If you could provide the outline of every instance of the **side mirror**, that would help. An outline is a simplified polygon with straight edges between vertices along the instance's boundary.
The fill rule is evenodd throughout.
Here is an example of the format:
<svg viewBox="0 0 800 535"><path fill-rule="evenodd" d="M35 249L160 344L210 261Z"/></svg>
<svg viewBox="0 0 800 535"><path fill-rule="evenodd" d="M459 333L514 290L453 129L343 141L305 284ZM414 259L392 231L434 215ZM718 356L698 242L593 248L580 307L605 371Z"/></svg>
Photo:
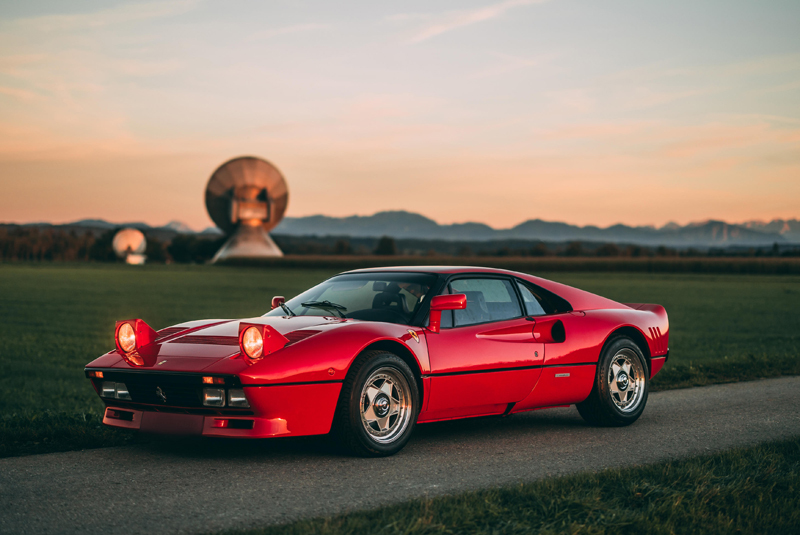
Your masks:
<svg viewBox="0 0 800 535"><path fill-rule="evenodd" d="M441 312L447 310L462 310L466 308L467 304L467 299L465 294L450 294L435 296L431 299L429 325L428 329L434 333L440 332L441 320Z"/></svg>
<svg viewBox="0 0 800 535"><path fill-rule="evenodd" d="M283 296L276 296L272 298L271 305L271 309L275 309L279 307L283 304L285 303L285 297Z"/></svg>
<svg viewBox="0 0 800 535"><path fill-rule="evenodd" d="M559 319L537 319L533 328L533 337L536 342L545 343L563 343L566 337L565 328L563 322Z"/></svg>

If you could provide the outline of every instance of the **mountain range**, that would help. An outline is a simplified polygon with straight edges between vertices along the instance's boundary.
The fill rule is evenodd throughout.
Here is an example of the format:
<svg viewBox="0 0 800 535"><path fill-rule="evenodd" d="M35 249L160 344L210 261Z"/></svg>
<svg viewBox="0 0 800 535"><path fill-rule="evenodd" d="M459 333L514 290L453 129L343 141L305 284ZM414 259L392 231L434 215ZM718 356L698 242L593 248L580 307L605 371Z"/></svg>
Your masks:
<svg viewBox="0 0 800 535"><path fill-rule="evenodd" d="M672 222L662 227L615 225L604 228L593 226L578 226L565 223L531 219L508 229L495 229L485 224L472 222L444 225L419 214L403 211L387 211L368 216L354 216L338 218L320 215L296 218L288 217L272 232L279 235L338 236L369 237L390 236L396 238L409 238L471 241L484 241L504 239L536 240L553 242L576 241L610 242L656 246L661 245L674 247L745 246L761 246L774 244L800 243L800 220L774 220L768 223L753 221L737 224L711 220L682 226Z"/></svg>
<svg viewBox="0 0 800 535"><path fill-rule="evenodd" d="M496 229L482 223L472 222L443 225L420 214L404 211L385 211L369 216L333 217L321 215L285 218L272 234L295 236L326 236L370 238L389 236L398 239L414 239L462 241L524 240L554 242L583 241L593 242L634 244L650 246L661 245L680 248L697 247L745 247L800 244L800 219L778 219L768 222L752 221L736 224L712 220L684 225L670 223L659 228L651 226L630 226L619 224L603 228L595 226L582 226L532 219L507 229ZM154 232L162 239L170 240L175 234L187 234L195 232L182 222L172 221L160 227L153 227L143 222L113 223L97 219L87 219L64 225L52 225L48 223L35 223L24 226L53 226L102 231L119 227L133 227ZM218 236L222 233L213 226L197 234Z"/></svg>

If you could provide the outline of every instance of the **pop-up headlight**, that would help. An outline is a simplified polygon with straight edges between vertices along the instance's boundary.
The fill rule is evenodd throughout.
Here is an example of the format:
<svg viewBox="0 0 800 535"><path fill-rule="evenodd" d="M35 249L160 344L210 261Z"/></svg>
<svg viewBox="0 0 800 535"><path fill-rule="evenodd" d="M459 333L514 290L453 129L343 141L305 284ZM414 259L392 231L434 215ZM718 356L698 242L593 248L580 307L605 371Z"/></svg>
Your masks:
<svg viewBox="0 0 800 535"><path fill-rule="evenodd" d="M118 351L129 364L136 366L152 365L155 363L147 361L150 359L154 360L154 356L142 352L143 348L147 348L154 343L157 337L157 333L141 319L117 321L115 329L115 343Z"/></svg>
<svg viewBox="0 0 800 535"><path fill-rule="evenodd" d="M274 328L269 325L261 324L252 324L243 322L239 324L239 343L242 354L246 356L249 363L253 363L276 351L280 350L288 344L289 340Z"/></svg>

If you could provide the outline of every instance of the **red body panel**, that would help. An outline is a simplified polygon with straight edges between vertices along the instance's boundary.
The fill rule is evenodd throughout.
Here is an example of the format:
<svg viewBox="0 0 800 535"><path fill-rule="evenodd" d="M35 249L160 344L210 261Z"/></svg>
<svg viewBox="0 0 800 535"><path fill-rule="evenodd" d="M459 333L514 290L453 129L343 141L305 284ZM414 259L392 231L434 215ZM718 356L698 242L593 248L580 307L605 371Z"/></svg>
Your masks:
<svg viewBox="0 0 800 535"><path fill-rule="evenodd" d="M544 344L536 342L533 336L533 323L521 318L509 320L442 330L438 333L430 333L427 337L432 369L431 388L427 409L432 415L422 415L424 419L440 419L439 413L460 408L459 416L490 414L495 411L491 406L501 406L499 412L503 412L508 404L520 401L532 390L541 371L541 365L544 359Z"/></svg>
<svg viewBox="0 0 800 535"><path fill-rule="evenodd" d="M536 386L524 399L515 405L511 411L513 413L544 407L574 404L583 401L590 394L595 376L596 370L596 364L573 366L556 366L544 368Z"/></svg>
<svg viewBox="0 0 800 535"><path fill-rule="evenodd" d="M601 350L613 333L622 332L640 341L653 377L663 367L668 351L669 324L665 309L659 305L623 304L568 286L520 273L486 268L400 267L361 271L407 271L448 274L491 273L527 280L567 300L574 311L537 318L522 318L432 331L422 327L319 316L259 317L240 320L210 320L189 322L159 331L155 342L145 348L151 367L135 367L156 377L185 374L221 376L243 389L251 408L247 411L210 414L182 410L154 412L146 406L130 406L108 399L104 424L161 433L189 433L209 436L258 437L325 434L330 431L342 384L354 360L370 346L385 348L405 358L419 378L421 397L420 422L523 411L584 401L591 391ZM239 353L240 323L269 326L286 345L254 362ZM130 371L134 369L116 349L88 364L87 370ZM564 328L563 342L534 333L534 325L549 326L560 320ZM93 379L98 390L101 379Z"/></svg>

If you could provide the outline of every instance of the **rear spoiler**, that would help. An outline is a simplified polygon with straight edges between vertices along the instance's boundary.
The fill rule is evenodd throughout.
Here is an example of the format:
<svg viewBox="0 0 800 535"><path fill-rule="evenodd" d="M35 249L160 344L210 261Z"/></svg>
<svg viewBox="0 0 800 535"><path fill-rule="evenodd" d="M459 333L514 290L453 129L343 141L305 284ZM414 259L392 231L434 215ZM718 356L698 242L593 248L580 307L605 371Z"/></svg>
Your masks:
<svg viewBox="0 0 800 535"><path fill-rule="evenodd" d="M637 303L623 303L624 305L636 310L639 310L652 312L661 317L666 318L666 311L662 305L655 304Z"/></svg>

